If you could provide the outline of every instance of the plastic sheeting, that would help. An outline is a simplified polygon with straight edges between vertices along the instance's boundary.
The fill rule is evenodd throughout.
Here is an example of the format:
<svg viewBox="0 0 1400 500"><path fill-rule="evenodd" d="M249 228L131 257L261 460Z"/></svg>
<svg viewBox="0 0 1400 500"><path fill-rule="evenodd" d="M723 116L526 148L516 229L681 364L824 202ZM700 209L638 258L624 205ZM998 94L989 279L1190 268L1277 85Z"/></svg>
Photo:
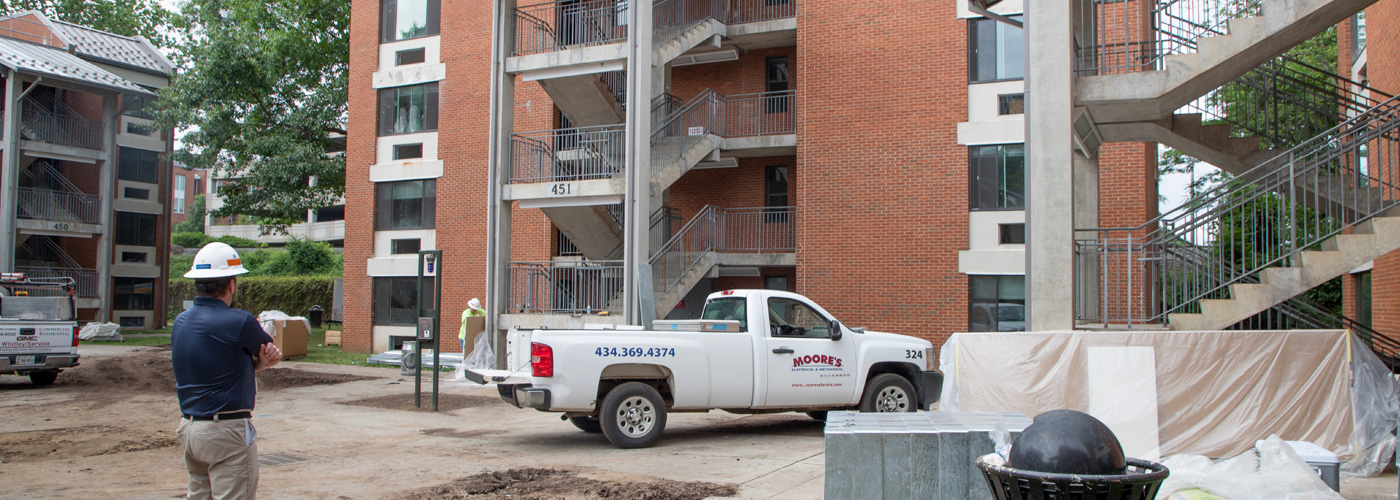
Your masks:
<svg viewBox="0 0 1400 500"><path fill-rule="evenodd" d="M277 320L296 320L301 321L306 324L307 332L311 330L309 322L307 318L299 316L295 317L290 316L279 310L272 310L268 311L263 311L258 314L258 320L264 331L271 333L273 330L273 322Z"/></svg>
<svg viewBox="0 0 1400 500"><path fill-rule="evenodd" d="M1185 332L1181 331L964 333L954 334L940 351L940 367L946 377L939 408L945 411L1018 412L1033 416L1053 409L1074 409L1096 415L1118 434L1130 456L1148 458L1188 453L1230 458L1254 447L1255 441L1274 434L1293 441L1310 441L1340 456L1346 473L1373 475L1382 470L1395 446L1396 384L1379 359L1348 331L1279 331ZM1124 364L1114 356L1138 360Z"/></svg>
<svg viewBox="0 0 1400 500"><path fill-rule="evenodd" d="M1222 498L1233 500L1343 500L1342 496L1329 488L1308 463L1303 460L1282 440L1274 435L1265 440L1258 441L1255 448L1235 457L1216 463L1201 455L1181 455L1170 457L1162 462L1172 473L1163 483L1158 493L1158 498L1166 497L1175 492L1197 488Z"/></svg>
<svg viewBox="0 0 1400 500"><path fill-rule="evenodd" d="M104 323L98 322L90 322L80 329L79 334L80 340L92 340L96 338L121 340L120 332L121 328L118 324L109 322Z"/></svg>

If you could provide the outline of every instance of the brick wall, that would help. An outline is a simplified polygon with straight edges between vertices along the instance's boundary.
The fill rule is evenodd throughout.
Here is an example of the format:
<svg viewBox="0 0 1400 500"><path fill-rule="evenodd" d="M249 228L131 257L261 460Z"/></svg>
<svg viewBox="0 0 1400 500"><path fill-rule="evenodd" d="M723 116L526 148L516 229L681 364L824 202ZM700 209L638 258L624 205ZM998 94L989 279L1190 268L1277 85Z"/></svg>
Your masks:
<svg viewBox="0 0 1400 500"><path fill-rule="evenodd" d="M1400 0L1381 0L1366 9L1367 23L1367 69L1368 85L1392 95L1400 94ZM1372 327L1378 331L1400 339L1400 250L1374 260L1372 275ZM1394 157L1380 157L1374 146L1370 166L1390 169L1384 173L1378 172L1373 175L1382 175L1388 179L1400 179L1400 173L1395 170L1398 163ZM1348 277L1343 283L1345 308L1350 315L1355 313L1354 294L1355 280ZM1341 45L1350 42L1350 34L1348 30L1339 30L1339 58L1346 59ZM1392 144L1386 148L1393 155L1396 147ZM1346 61L1346 66L1350 67L1350 61Z"/></svg>

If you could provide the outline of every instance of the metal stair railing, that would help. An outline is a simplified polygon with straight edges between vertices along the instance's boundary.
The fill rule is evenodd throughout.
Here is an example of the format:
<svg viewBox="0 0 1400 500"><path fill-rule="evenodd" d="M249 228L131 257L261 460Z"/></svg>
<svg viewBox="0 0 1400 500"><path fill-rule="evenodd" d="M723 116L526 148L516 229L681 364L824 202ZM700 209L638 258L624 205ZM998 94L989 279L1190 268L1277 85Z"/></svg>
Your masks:
<svg viewBox="0 0 1400 500"><path fill-rule="evenodd" d="M75 281L77 295L83 297L97 297L99 274L97 270L84 268L49 237L40 235L33 235L17 248L19 260L37 261L54 264L39 266L16 266L16 272L22 272L32 278L71 278Z"/></svg>
<svg viewBox="0 0 1400 500"><path fill-rule="evenodd" d="M703 259L716 253L795 253L795 207L774 207L726 209L707 205L693 217L668 241L655 252L650 259L656 296L662 296L680 286L685 276L694 270Z"/></svg>
<svg viewBox="0 0 1400 500"><path fill-rule="evenodd" d="M1225 33L1228 20L1261 14L1263 0L1145 0L1125 3L1120 0L1079 0L1080 24L1086 26L1091 38L1088 44L1078 46L1077 71L1080 76L1115 74L1165 69L1165 56L1196 52L1196 39Z"/></svg>
<svg viewBox="0 0 1400 500"><path fill-rule="evenodd" d="M525 183L567 181L608 178L623 170L625 129L624 125L607 125L518 133L512 134L511 167L509 183Z"/></svg>
<svg viewBox="0 0 1400 500"><path fill-rule="evenodd" d="M85 193L47 162L36 162L22 172L31 185L18 188L20 213L21 218L71 221L95 224L100 223L101 197Z"/></svg>
<svg viewBox="0 0 1400 500"><path fill-rule="evenodd" d="M622 261L579 261L575 262L512 262L508 264L509 296L506 313L539 313L586 314L607 309L611 300L623 290L624 265Z"/></svg>
<svg viewBox="0 0 1400 500"><path fill-rule="evenodd" d="M1231 125L1233 136L1252 136L1261 138L1261 149L1282 149L1300 144L1346 120L1350 116L1370 109L1393 96L1286 55L1277 57L1220 88L1187 104L1183 109L1202 114L1204 126L1222 122Z"/></svg>
<svg viewBox="0 0 1400 500"><path fill-rule="evenodd" d="M655 177L667 166L683 157L688 150L711 134L724 136L723 99L716 92L707 89L689 101L686 105L663 121L653 126L651 141L651 176Z"/></svg>
<svg viewBox="0 0 1400 500"><path fill-rule="evenodd" d="M1093 235L1076 239L1078 273L1076 319L1097 323L1148 323L1165 321L1170 313L1196 311L1202 298L1225 298L1229 285L1256 278L1267 267L1296 266L1299 254L1355 225L1400 205L1400 101L1394 96L1380 104L1149 221L1137 227L1080 229ZM1365 147L1373 164L1364 173L1358 166L1357 151ZM1188 248L1210 251L1183 251Z"/></svg>
<svg viewBox="0 0 1400 500"><path fill-rule="evenodd" d="M728 13L727 23L739 24L768 21L779 19L795 17L795 1L776 2L772 0L730 0L730 9Z"/></svg>
<svg viewBox="0 0 1400 500"><path fill-rule="evenodd" d="M103 134L103 125L99 122L91 122L83 117L56 97L42 98L32 95L24 97L21 109L21 132L30 140L97 150L102 149L104 139Z"/></svg>
<svg viewBox="0 0 1400 500"><path fill-rule="evenodd" d="M653 3L653 20L654 46L658 47L681 36L692 27L709 19L716 19L722 22L726 21L726 2L718 0L663 0Z"/></svg>
<svg viewBox="0 0 1400 500"><path fill-rule="evenodd" d="M515 36L512 56L521 56L571 48L616 43L626 40L628 33L628 0L558 0L517 7L514 12Z"/></svg>

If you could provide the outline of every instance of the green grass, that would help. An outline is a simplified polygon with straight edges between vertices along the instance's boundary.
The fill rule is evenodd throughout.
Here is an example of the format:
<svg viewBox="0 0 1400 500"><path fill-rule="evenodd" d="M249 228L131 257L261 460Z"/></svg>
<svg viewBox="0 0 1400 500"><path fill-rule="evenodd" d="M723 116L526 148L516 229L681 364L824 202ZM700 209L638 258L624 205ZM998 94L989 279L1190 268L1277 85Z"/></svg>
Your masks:
<svg viewBox="0 0 1400 500"><path fill-rule="evenodd" d="M145 330L129 331L123 334L123 340L119 341L80 341L80 345L85 344L108 345L141 346L160 346L170 344L169 328L156 330Z"/></svg>
<svg viewBox="0 0 1400 500"><path fill-rule="evenodd" d="M311 329L308 339L307 355L292 359L295 361L328 364L382 367L396 368L391 365L376 364L367 362L369 355L361 353L349 353L343 352L340 346L325 346L325 328ZM91 344L110 345L143 346L158 346L170 344L169 328L161 330L152 330L126 334L123 341L100 341L82 342ZM449 371L453 368L445 367L443 371Z"/></svg>

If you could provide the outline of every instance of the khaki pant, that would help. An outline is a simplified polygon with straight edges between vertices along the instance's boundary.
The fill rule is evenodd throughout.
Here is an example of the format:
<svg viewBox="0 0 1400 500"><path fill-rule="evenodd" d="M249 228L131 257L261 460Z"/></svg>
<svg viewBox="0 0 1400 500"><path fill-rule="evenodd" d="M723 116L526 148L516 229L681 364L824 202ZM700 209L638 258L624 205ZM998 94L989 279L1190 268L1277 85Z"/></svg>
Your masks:
<svg viewBox="0 0 1400 500"><path fill-rule="evenodd" d="M188 499L255 500L259 473L254 429L250 419L241 419L210 421L194 421L182 417L177 433L181 443L188 475Z"/></svg>

